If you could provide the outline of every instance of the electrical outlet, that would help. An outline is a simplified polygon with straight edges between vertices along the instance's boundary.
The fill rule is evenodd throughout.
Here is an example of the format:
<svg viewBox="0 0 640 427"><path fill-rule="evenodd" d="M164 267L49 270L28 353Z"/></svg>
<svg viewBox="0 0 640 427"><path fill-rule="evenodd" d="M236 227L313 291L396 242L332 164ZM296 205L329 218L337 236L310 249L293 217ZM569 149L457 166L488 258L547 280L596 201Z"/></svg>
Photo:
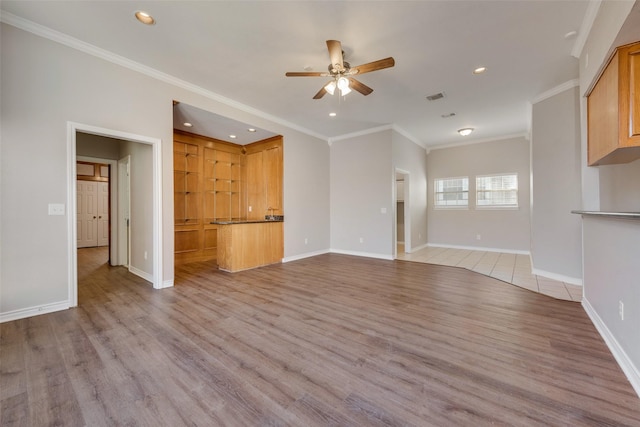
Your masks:
<svg viewBox="0 0 640 427"><path fill-rule="evenodd" d="M481 240L481 235L479 234L476 235L476 240Z"/></svg>
<svg viewBox="0 0 640 427"><path fill-rule="evenodd" d="M252 212L252 206L248 206L248 212Z"/></svg>
<svg viewBox="0 0 640 427"><path fill-rule="evenodd" d="M361 243L365 242L364 241L364 240L361 236L359 239L360 244Z"/></svg>
<svg viewBox="0 0 640 427"><path fill-rule="evenodd" d="M419 239L421 239L421 233L419 233Z"/></svg>
<svg viewBox="0 0 640 427"><path fill-rule="evenodd" d="M308 243L308 238L305 238L304 240L304 244L307 245Z"/></svg>
<svg viewBox="0 0 640 427"><path fill-rule="evenodd" d="M144 260L147 260L148 256L148 252L146 251L144 251Z"/></svg>
<svg viewBox="0 0 640 427"><path fill-rule="evenodd" d="M385 214L387 213L387 209L383 207L382 209L381 207L381 214Z"/></svg>
<svg viewBox="0 0 640 427"><path fill-rule="evenodd" d="M620 300L619 303L619 312L620 320L624 320L624 305L623 301Z"/></svg>

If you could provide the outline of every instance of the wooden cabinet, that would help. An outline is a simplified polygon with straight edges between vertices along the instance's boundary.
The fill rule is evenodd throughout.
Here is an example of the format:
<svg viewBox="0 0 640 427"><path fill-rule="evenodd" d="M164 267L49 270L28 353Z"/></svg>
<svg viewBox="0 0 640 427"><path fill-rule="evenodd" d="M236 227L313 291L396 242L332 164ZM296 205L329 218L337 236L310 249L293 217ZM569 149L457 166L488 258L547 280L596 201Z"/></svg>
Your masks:
<svg viewBox="0 0 640 427"><path fill-rule="evenodd" d="M260 223L219 224L218 243L218 267L223 271L234 272L280 262L283 256L283 222L264 222Z"/></svg>
<svg viewBox="0 0 640 427"><path fill-rule="evenodd" d="M246 146L247 190L247 206L251 208L251 212L247 211L247 219L264 219L266 215L284 215L283 206L283 152L282 137L275 137L268 140L258 142Z"/></svg>
<svg viewBox="0 0 640 427"><path fill-rule="evenodd" d="M174 134L174 186L175 264L215 259L218 255L218 225L211 222L218 221L264 220L266 215L283 215L282 202L283 161L282 154L282 137L276 137L242 146L215 139L176 130Z"/></svg>
<svg viewBox="0 0 640 427"><path fill-rule="evenodd" d="M627 163L640 158L640 42L618 48L588 96L588 162L589 166Z"/></svg>

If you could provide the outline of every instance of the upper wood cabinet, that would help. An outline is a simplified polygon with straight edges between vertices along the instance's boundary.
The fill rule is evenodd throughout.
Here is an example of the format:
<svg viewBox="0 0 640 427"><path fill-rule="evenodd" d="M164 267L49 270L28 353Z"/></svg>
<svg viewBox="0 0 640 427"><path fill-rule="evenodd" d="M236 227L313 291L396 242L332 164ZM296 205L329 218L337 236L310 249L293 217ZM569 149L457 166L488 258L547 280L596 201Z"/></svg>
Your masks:
<svg viewBox="0 0 640 427"><path fill-rule="evenodd" d="M618 48L590 93L588 95L588 162L590 166L627 163L640 158L640 41Z"/></svg>
<svg viewBox="0 0 640 427"><path fill-rule="evenodd" d="M267 140L254 143L246 146L247 176L247 206L251 208L247 213L247 219L264 219L266 215L283 215L283 150L282 137L278 136Z"/></svg>

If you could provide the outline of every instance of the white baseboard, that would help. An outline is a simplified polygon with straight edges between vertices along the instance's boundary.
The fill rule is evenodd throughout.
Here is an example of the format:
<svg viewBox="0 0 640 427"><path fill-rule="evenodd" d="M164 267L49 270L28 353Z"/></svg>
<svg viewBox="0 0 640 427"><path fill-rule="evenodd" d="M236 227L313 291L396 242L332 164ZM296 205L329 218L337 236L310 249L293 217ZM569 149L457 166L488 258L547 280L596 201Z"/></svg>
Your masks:
<svg viewBox="0 0 640 427"><path fill-rule="evenodd" d="M587 299L583 297L582 301L582 305L592 322L600 334L610 350L638 396L640 397L640 371L633 363L624 350L619 344L611 332L592 306Z"/></svg>
<svg viewBox="0 0 640 427"><path fill-rule="evenodd" d="M162 284L160 289L162 289L172 287L174 286L174 280L165 280Z"/></svg>
<svg viewBox="0 0 640 427"><path fill-rule="evenodd" d="M70 308L70 304L69 301L61 301L61 302L45 304L45 305L15 310L3 313L0 313L0 323L11 321L34 316L65 310Z"/></svg>
<svg viewBox="0 0 640 427"><path fill-rule="evenodd" d="M424 244L416 247L410 248L405 247L405 253L411 253L416 252L429 246L428 245L427 243Z"/></svg>
<svg viewBox="0 0 640 427"><path fill-rule="evenodd" d="M515 254L526 255L530 255L530 251L496 248L482 247L470 246L454 245L435 243L427 243L426 246L431 247L436 247L458 249L471 250L478 251L495 252Z"/></svg>
<svg viewBox="0 0 640 427"><path fill-rule="evenodd" d="M285 263L298 260L315 256L325 254L331 252L327 249L325 250L316 251L312 252L309 252L297 255L286 257L282 259L282 262Z"/></svg>
<svg viewBox="0 0 640 427"><path fill-rule="evenodd" d="M153 275L152 275L137 268L132 266L129 267L129 272L130 272L153 284Z"/></svg>
<svg viewBox="0 0 640 427"><path fill-rule="evenodd" d="M532 274L540 276L554 280L563 282L579 286L583 285L582 279L545 271L540 269L532 268Z"/></svg>
<svg viewBox="0 0 640 427"><path fill-rule="evenodd" d="M388 260L394 260L393 255L389 254L381 254L364 252L350 251L341 250L335 249L330 249L330 252L339 254L356 256L372 258Z"/></svg>

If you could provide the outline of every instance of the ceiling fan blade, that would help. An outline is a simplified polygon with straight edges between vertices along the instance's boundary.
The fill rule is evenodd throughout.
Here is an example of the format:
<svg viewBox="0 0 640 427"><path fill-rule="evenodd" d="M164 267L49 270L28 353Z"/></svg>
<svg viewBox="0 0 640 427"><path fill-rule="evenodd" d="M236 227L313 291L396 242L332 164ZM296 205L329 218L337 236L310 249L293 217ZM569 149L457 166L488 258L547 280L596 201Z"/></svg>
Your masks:
<svg viewBox="0 0 640 427"><path fill-rule="evenodd" d="M325 72L286 72L285 76L290 77L325 77L329 76L329 74Z"/></svg>
<svg viewBox="0 0 640 427"><path fill-rule="evenodd" d="M327 93L324 87L324 85L320 90L319 92L314 95L313 99L320 99Z"/></svg>
<svg viewBox="0 0 640 427"><path fill-rule="evenodd" d="M361 74L374 71L391 67L395 66L395 61L393 57L389 57L387 58L372 62L353 67L349 70L353 74Z"/></svg>
<svg viewBox="0 0 640 427"><path fill-rule="evenodd" d="M373 89L364 84L357 80L352 77L349 78L350 82L350 88L351 88L366 96L373 92Z"/></svg>
<svg viewBox="0 0 640 427"><path fill-rule="evenodd" d="M338 73L344 70L343 57L341 42L336 40L327 40L326 42L330 57L332 67L334 67Z"/></svg>

